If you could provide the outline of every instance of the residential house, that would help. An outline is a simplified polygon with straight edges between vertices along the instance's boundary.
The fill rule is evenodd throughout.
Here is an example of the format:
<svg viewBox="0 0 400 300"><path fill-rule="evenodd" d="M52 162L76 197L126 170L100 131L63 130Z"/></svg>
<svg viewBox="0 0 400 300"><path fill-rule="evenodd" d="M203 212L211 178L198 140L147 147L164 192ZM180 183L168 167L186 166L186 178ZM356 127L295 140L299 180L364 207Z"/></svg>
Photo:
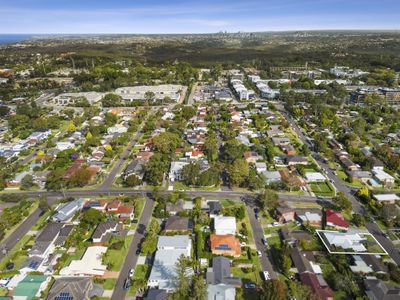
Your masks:
<svg viewBox="0 0 400 300"><path fill-rule="evenodd" d="M48 174L52 173L50 172L52 171L46 170L42 171L35 171L32 173L33 181L36 184L42 189L44 188L46 183Z"/></svg>
<svg viewBox="0 0 400 300"><path fill-rule="evenodd" d="M85 160L82 160L78 159L73 162L72 166L69 167L65 172L63 176L63 178L67 180L71 178L82 166L84 163L85 165Z"/></svg>
<svg viewBox="0 0 400 300"><path fill-rule="evenodd" d="M141 151L136 154L136 160L145 161L149 161L150 159L154 154L154 152L148 151Z"/></svg>
<svg viewBox="0 0 400 300"><path fill-rule="evenodd" d="M256 152L252 151L246 151L245 153L244 151L244 156L245 160L249 163L255 163L260 160L263 160L263 157Z"/></svg>
<svg viewBox="0 0 400 300"><path fill-rule="evenodd" d="M103 255L107 252L107 247L99 246L92 246L87 248L85 253L80 260L72 260L69 266L65 267L60 270L60 276L77 276L102 277L107 270L107 266L102 263L102 259Z"/></svg>
<svg viewBox="0 0 400 300"><path fill-rule="evenodd" d="M267 171L267 166L265 162L256 162L255 165L256 169L258 173L262 173Z"/></svg>
<svg viewBox="0 0 400 300"><path fill-rule="evenodd" d="M167 294L165 290L155 289L149 289L147 292L146 296L142 299L145 300L167 300Z"/></svg>
<svg viewBox="0 0 400 300"><path fill-rule="evenodd" d="M135 175L139 180L143 180L143 179L145 172L145 161L139 160L134 160L130 163L129 163L125 170L123 174L123 178L125 179L130 176L133 175Z"/></svg>
<svg viewBox="0 0 400 300"><path fill-rule="evenodd" d="M176 180L178 180L178 181L182 179L181 174L183 167L189 164L189 162L187 161L172 161L171 164L170 168L169 177L170 181L173 182Z"/></svg>
<svg viewBox="0 0 400 300"><path fill-rule="evenodd" d="M388 204L394 204L395 202L400 200L400 196L399 198L396 194L376 194L372 196L376 201Z"/></svg>
<svg viewBox="0 0 400 300"><path fill-rule="evenodd" d="M191 219L187 217L174 216L170 216L166 221L164 227L164 231L167 232L174 232L178 231L185 232L189 232L193 230L193 223Z"/></svg>
<svg viewBox="0 0 400 300"><path fill-rule="evenodd" d="M69 149L73 149L75 146L75 144L70 142L57 142L56 145L56 149L60 151L63 151Z"/></svg>
<svg viewBox="0 0 400 300"><path fill-rule="evenodd" d="M156 288L166 290L166 292L172 292L176 287L176 264L179 258L183 255L189 257L191 253L192 242L189 236L159 236L156 253L150 275L147 284L149 288ZM189 268L188 271L190 273Z"/></svg>
<svg viewBox="0 0 400 300"><path fill-rule="evenodd" d="M366 289L366 293L370 300L391 300L400 299L400 287L398 286L392 286L388 285L381 280L378 279L374 277L366 277L364 280L364 284Z"/></svg>
<svg viewBox="0 0 400 300"><path fill-rule="evenodd" d="M317 182L325 182L326 180L325 176L322 173L318 172L306 172L305 175L306 180L308 183Z"/></svg>
<svg viewBox="0 0 400 300"><path fill-rule="evenodd" d="M74 277L62 277L56 279L50 289L46 298L46 300L81 299L91 299L96 296L101 297L104 291L101 285L95 285L92 279L87 277L78 278Z"/></svg>
<svg viewBox="0 0 400 300"><path fill-rule="evenodd" d="M215 201L211 200L207 202L209 208L209 212L210 218L215 218L215 217L220 215L220 212L222 208L220 202L216 200Z"/></svg>
<svg viewBox="0 0 400 300"><path fill-rule="evenodd" d="M261 174L265 177L265 181L267 185L274 184L272 183L277 183L281 182L282 176L281 178L281 173L278 171L266 171Z"/></svg>
<svg viewBox="0 0 400 300"><path fill-rule="evenodd" d="M213 234L210 236L211 252L216 255L220 255L238 257L241 255L240 241L233 235L227 234L229 235L221 235Z"/></svg>
<svg viewBox="0 0 400 300"><path fill-rule="evenodd" d="M327 286L322 286L316 274L309 272L305 272L300 274L300 279L303 284L309 286L314 294L321 300L332 300L334 299L334 295L332 290Z"/></svg>
<svg viewBox="0 0 400 300"><path fill-rule="evenodd" d="M372 268L368 265L366 263L362 258L361 256L357 255L352 255L352 264L349 266L352 272L357 273L367 274L373 272Z"/></svg>
<svg viewBox="0 0 400 300"><path fill-rule="evenodd" d="M381 169L382 168L375 168L375 166L372 170L375 180L376 179L384 186L390 188L394 186L395 178Z"/></svg>
<svg viewBox="0 0 400 300"><path fill-rule="evenodd" d="M217 216L213 218L214 222L214 229L216 234L219 235L235 235L236 233L236 221L235 217Z"/></svg>
<svg viewBox="0 0 400 300"><path fill-rule="evenodd" d="M75 214L77 212L81 210L85 202L85 198L79 198L79 199L69 202L58 205L56 209L55 209L57 213L51 219L55 222L68 222Z"/></svg>
<svg viewBox="0 0 400 300"><path fill-rule="evenodd" d="M273 136L272 141L276 147L277 146L288 145L290 144L290 139L286 137L274 137Z"/></svg>
<svg viewBox="0 0 400 300"><path fill-rule="evenodd" d="M321 227L322 221L322 214L320 210L318 209L303 209L297 208L296 211L296 215L299 220L302 224L307 224L314 227Z"/></svg>
<svg viewBox="0 0 400 300"><path fill-rule="evenodd" d="M283 242L287 242L289 245L293 245L302 240L307 241L312 241L312 236L308 233L302 230L295 230L284 227L285 228L280 229L280 236Z"/></svg>
<svg viewBox="0 0 400 300"><path fill-rule="evenodd" d="M94 231L91 237L92 242L96 245L101 245L107 243L113 235L119 235L122 229L122 224L116 221L102 221L104 222L100 222Z"/></svg>
<svg viewBox="0 0 400 300"><path fill-rule="evenodd" d="M309 163L308 159L306 157L298 156L294 155L296 156L288 156L285 158L285 162L288 166L295 165L308 165Z"/></svg>
<svg viewBox="0 0 400 300"><path fill-rule="evenodd" d="M235 300L236 298L236 290L234 286L223 284L219 284L217 285L208 285L207 290L207 300Z"/></svg>
<svg viewBox="0 0 400 300"><path fill-rule="evenodd" d="M361 243L366 240L365 238L361 236L357 233L345 233L334 231L325 231L324 230L323 235L324 236L326 241L332 246L343 249L344 250L351 250L357 252L365 252L367 251L366 247Z"/></svg>
<svg viewBox="0 0 400 300"><path fill-rule="evenodd" d="M13 292L13 299L17 299L32 300L37 299L46 288L51 278L46 276L40 275L26 275L23 280L19 282Z"/></svg>
<svg viewBox="0 0 400 300"><path fill-rule="evenodd" d="M278 222L283 223L290 222L295 220L295 212L294 208L290 206L285 204L281 204L276 208L277 214Z"/></svg>
<svg viewBox="0 0 400 300"><path fill-rule="evenodd" d="M347 230L349 226L349 222L348 221L344 219L343 215L339 212L338 212L332 210L328 209L325 211L326 221L326 226L333 227L340 230Z"/></svg>
<svg viewBox="0 0 400 300"><path fill-rule="evenodd" d="M29 256L38 256L44 258L55 248L54 243L59 235L62 228L63 228L64 224L56 223L49 223L40 233L35 240L35 244L29 252Z"/></svg>
<svg viewBox="0 0 400 300"><path fill-rule="evenodd" d="M241 278L233 277L231 273L231 265L230 260L226 258L221 256L216 256L218 257L213 257L212 262L212 267L207 269L206 278L207 284L211 285L220 284L224 284L231 285L235 287L241 287L242 283Z"/></svg>

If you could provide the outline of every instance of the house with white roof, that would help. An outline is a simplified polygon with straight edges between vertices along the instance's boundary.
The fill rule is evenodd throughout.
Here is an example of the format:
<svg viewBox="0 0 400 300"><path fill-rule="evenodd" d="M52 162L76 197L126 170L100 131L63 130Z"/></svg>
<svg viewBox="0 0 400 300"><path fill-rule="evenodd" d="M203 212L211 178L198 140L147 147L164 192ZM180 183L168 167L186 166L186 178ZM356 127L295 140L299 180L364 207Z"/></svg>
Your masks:
<svg viewBox="0 0 400 300"><path fill-rule="evenodd" d="M340 247L345 250L352 250L356 252L365 252L367 251L366 247L360 242L367 240L365 238L361 236L357 233L345 233L333 231L324 231L323 233L326 240L329 244L329 245L333 245L337 247Z"/></svg>
<svg viewBox="0 0 400 300"><path fill-rule="evenodd" d="M56 209L57 212L52 218L54 222L66 222L70 220L74 215L76 212L81 210L85 202L85 198L81 198L67 203L60 204Z"/></svg>
<svg viewBox="0 0 400 300"><path fill-rule="evenodd" d="M160 236L157 246L157 252L156 252L152 268L147 285L150 288L164 289L168 292L172 292L176 287L176 282L175 278L176 274L176 263L182 255L187 257L190 255L192 244L191 240L189 236Z"/></svg>
<svg viewBox="0 0 400 300"><path fill-rule="evenodd" d="M181 172L184 166L188 165L190 163L187 161L172 161L171 164L170 168L169 177L170 181L173 182L176 180L181 180Z"/></svg>
<svg viewBox="0 0 400 300"><path fill-rule="evenodd" d="M63 151L69 149L73 149L75 147L74 143L70 142L57 142L56 145L56 149L60 151Z"/></svg>
<svg viewBox="0 0 400 300"><path fill-rule="evenodd" d="M313 182L324 182L326 179L324 175L322 173L318 172L306 172L305 175L306 181L310 183Z"/></svg>
<svg viewBox="0 0 400 300"><path fill-rule="evenodd" d="M227 234L235 235L236 233L236 221L235 217L217 216L214 219L214 229L216 234L219 235L229 235Z"/></svg>
<svg viewBox="0 0 400 300"><path fill-rule="evenodd" d="M378 201L381 202L390 203L388 204L393 204L396 202L394 201L399 201L400 199L397 195L392 193L393 194L379 194L373 195L373 198Z"/></svg>
<svg viewBox="0 0 400 300"><path fill-rule="evenodd" d="M103 255L107 252L107 247L99 246L93 246L87 248L86 252L80 260L72 260L70 265L60 270L60 276L94 276L99 277L103 276L107 269L106 265L102 264L102 259Z"/></svg>
<svg viewBox="0 0 400 300"><path fill-rule="evenodd" d="M372 172L375 178L383 185L387 186L391 186L394 184L395 180L395 178L380 168L374 167L372 170Z"/></svg>

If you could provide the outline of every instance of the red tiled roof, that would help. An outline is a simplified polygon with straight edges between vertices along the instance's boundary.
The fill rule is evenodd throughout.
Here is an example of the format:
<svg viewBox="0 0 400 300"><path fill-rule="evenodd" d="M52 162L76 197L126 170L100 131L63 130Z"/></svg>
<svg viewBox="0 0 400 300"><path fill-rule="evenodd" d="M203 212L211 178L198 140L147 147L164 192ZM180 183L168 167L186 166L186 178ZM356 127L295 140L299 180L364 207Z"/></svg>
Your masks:
<svg viewBox="0 0 400 300"><path fill-rule="evenodd" d="M223 248L226 248L227 252L234 251L235 255L240 255L241 251L240 244L239 240L234 236L232 235L219 235L213 234L210 236L211 248L213 250L224 251ZM223 247L219 249L218 250L219 247Z"/></svg>
<svg viewBox="0 0 400 300"><path fill-rule="evenodd" d="M321 287L318 281L317 277L314 273L304 272L300 274L300 279L303 284L309 286L313 292L313 293L317 295L320 300L328 300L333 299L333 291L328 287Z"/></svg>
<svg viewBox="0 0 400 300"><path fill-rule="evenodd" d="M328 209L325 213L326 215L326 220L327 222L335 224L336 226L345 227L347 228L349 226L349 222L345 220L341 213Z"/></svg>

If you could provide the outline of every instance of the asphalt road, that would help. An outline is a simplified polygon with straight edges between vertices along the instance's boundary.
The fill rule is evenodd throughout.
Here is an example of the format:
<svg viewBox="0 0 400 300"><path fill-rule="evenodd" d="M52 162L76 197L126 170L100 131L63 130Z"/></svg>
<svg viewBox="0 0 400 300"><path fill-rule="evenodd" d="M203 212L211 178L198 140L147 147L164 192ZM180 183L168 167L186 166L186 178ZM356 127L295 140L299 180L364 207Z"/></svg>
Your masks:
<svg viewBox="0 0 400 300"><path fill-rule="evenodd" d="M136 254L140 240L144 237L143 232L138 228L147 228L150 221L154 205L154 201L151 199L147 199L139 222L133 239L131 243L130 248L126 257L118 278L112 295L111 300L118 300L125 299L127 292L123 287L125 281L128 277L130 269L135 268L138 260L139 255Z"/></svg>
<svg viewBox="0 0 400 300"><path fill-rule="evenodd" d="M256 247L258 251L261 251L262 255L259 259L261 264L262 271L268 271L270 275L271 279L277 279L277 275L273 268L269 255L269 251L267 247L260 240L264 238L264 234L263 229L260 222L256 220L254 210L255 206L247 204L247 209L249 217L250 222L252 229ZM264 279L263 275L260 276Z"/></svg>
<svg viewBox="0 0 400 300"><path fill-rule="evenodd" d="M107 177L99 188L99 190L108 190L111 186L124 165L126 160L130 157L129 156L140 137L141 137L142 133L142 129L147 119L152 115L154 111L152 107L152 112L146 117L145 121L143 121L138 130L138 131L133 139L129 142L128 146L124 149L123 153L120 155L117 161L113 166Z"/></svg>
<svg viewBox="0 0 400 300"><path fill-rule="evenodd" d="M354 212L367 217L366 220L370 219L370 216L362 204L358 201L354 195L357 189L353 189L344 184L342 181L334 172L319 154L315 152L312 152L312 155L324 172L328 178L338 191L344 193L352 203L353 209ZM400 266L400 255L399 251L392 242L391 240L385 237L383 232L375 222L367 221L365 225L368 230L375 238L381 245L396 264ZM292 127L298 135L301 140L306 144L306 139L304 135L300 130L300 129L291 116L288 116L288 114L283 112L288 121L291 123Z"/></svg>

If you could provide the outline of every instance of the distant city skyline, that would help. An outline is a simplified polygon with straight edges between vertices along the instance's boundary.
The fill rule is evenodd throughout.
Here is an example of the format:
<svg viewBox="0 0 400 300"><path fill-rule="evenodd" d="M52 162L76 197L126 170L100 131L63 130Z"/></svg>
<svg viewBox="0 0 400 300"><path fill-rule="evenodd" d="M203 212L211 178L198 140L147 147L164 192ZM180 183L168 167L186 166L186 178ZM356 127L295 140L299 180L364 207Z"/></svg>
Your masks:
<svg viewBox="0 0 400 300"><path fill-rule="evenodd" d="M170 1L152 0L117 0L113 1L77 0L18 0L8 1L0 0L0 14L2 21L0 33L16 34L20 33L41 34L126 33L150 34L155 33L209 33L223 31L233 32L242 31L252 32L257 31L323 30L366 29L378 30L393 29L400 29L400 1L396 0L284 0L278 1L264 0L230 1L222 0L190 1L174 0Z"/></svg>

